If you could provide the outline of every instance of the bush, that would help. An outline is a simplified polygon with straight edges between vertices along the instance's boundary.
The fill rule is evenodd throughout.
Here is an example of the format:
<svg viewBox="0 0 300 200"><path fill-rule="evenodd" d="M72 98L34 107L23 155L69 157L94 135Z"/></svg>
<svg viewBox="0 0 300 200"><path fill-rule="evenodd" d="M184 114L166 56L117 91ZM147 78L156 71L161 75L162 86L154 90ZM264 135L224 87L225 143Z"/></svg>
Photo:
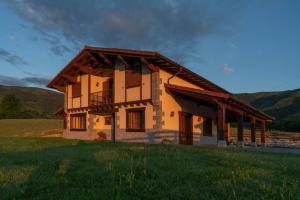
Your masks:
<svg viewBox="0 0 300 200"><path fill-rule="evenodd" d="M2 99L0 105L1 118L9 118L11 119L18 118L21 112L22 108L21 101L13 94L6 94Z"/></svg>
<svg viewBox="0 0 300 200"><path fill-rule="evenodd" d="M107 134L105 132L101 131L97 133L98 136L98 140L103 141L107 140Z"/></svg>

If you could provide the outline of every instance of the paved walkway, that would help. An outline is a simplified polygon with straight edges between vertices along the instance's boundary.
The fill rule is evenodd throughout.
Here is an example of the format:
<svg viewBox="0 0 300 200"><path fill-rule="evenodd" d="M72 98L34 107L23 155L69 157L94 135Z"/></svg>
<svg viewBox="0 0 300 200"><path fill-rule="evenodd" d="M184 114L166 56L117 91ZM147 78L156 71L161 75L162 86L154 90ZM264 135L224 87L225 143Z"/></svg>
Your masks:
<svg viewBox="0 0 300 200"><path fill-rule="evenodd" d="M300 154L300 149L298 148L288 148L272 147L259 147L255 148L250 146L245 146L244 149L256 151L266 152L281 153L287 153Z"/></svg>

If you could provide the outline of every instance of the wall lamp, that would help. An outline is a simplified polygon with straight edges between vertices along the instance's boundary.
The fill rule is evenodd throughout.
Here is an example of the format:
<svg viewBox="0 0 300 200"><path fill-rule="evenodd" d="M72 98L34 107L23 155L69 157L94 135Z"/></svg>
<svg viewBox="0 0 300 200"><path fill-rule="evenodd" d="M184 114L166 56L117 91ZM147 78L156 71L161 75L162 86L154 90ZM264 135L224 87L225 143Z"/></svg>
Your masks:
<svg viewBox="0 0 300 200"><path fill-rule="evenodd" d="M174 112L173 110L170 114L171 118L172 117L174 116Z"/></svg>

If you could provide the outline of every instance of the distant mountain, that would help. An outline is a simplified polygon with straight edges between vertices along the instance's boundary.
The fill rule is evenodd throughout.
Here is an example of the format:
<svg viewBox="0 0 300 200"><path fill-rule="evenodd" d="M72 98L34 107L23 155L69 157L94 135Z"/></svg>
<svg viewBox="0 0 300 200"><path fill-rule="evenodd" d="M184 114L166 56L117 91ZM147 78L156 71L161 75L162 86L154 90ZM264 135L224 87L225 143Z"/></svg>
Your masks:
<svg viewBox="0 0 300 200"><path fill-rule="evenodd" d="M297 90L292 90L277 92L268 92L250 93L246 93L236 94L236 97L242 101L251 105L262 111L263 111L279 120L284 119L292 118L296 117L300 117L300 89L295 89Z"/></svg>
<svg viewBox="0 0 300 200"><path fill-rule="evenodd" d="M250 93L246 93L236 94L235 96L242 101L249 104L266 113L276 118L274 122L268 125L269 128L272 129L287 131L291 131L300 132L300 88L295 90L291 90L278 92L270 92Z"/></svg>
<svg viewBox="0 0 300 200"><path fill-rule="evenodd" d="M40 88L28 87L10 86L6 86L0 85L0 101L3 96L8 93L13 94L20 99L24 110L30 111L30 112L34 113L34 116L44 117L48 117L52 115L58 108L63 106L64 96L62 93Z"/></svg>

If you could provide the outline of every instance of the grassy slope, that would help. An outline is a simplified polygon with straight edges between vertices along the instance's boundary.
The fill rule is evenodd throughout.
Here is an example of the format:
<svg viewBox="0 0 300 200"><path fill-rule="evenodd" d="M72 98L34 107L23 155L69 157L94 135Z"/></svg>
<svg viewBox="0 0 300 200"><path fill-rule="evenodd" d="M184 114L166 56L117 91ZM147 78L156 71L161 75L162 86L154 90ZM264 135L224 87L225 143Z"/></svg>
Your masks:
<svg viewBox="0 0 300 200"><path fill-rule="evenodd" d="M0 101L2 96L8 93L12 93L16 95L21 101L24 108L24 109L37 111L37 112L46 116L47 115L52 115L59 107L63 106L63 95L64 94L40 88L26 87L8 86L4 86L0 85Z"/></svg>
<svg viewBox="0 0 300 200"><path fill-rule="evenodd" d="M13 122L0 120L0 128L1 132L0 143L0 199L127 199L271 199L300 199L300 160L298 155L251 152L237 149L210 148L174 145L155 145L89 142L56 138L24 137L11 137L11 136L24 135L24 131L29 131L34 127L33 132L37 133L42 130L57 127L59 123L52 120L28 120L20 121L10 128L5 130L2 129Z"/></svg>
<svg viewBox="0 0 300 200"><path fill-rule="evenodd" d="M46 130L57 129L62 128L62 120L56 119L3 119L1 120L0 121L0 137L7 136L20 136L29 135L33 136L35 135L39 135L40 132Z"/></svg>

